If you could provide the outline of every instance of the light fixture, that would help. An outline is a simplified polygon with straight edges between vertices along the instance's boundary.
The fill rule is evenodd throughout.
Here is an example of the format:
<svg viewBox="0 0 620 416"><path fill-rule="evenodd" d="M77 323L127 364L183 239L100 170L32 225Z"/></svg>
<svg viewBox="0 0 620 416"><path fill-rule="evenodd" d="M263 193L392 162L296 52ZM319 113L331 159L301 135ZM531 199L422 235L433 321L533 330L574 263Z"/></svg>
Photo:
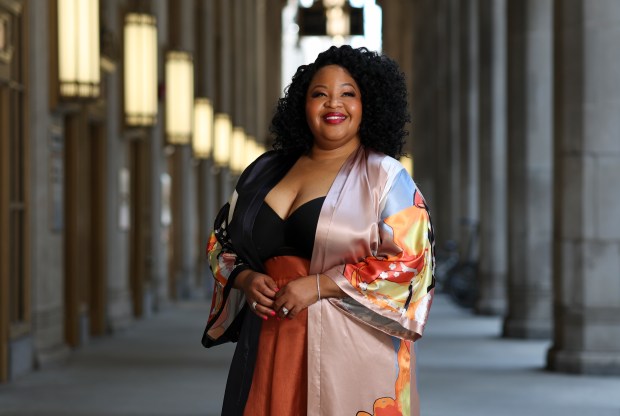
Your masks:
<svg viewBox="0 0 620 416"><path fill-rule="evenodd" d="M323 0L323 7L327 9L337 7L342 8L344 7L347 0Z"/></svg>
<svg viewBox="0 0 620 416"><path fill-rule="evenodd" d="M230 157L230 164L231 170L235 173L239 174L243 171L244 167L245 158L246 136L244 129L240 127L234 127L232 135Z"/></svg>
<svg viewBox="0 0 620 416"><path fill-rule="evenodd" d="M405 156L401 156L399 160L400 162L405 168L409 175L409 176L413 177L413 169L414 163L413 158Z"/></svg>
<svg viewBox="0 0 620 416"><path fill-rule="evenodd" d="M100 92L100 62L99 23L99 0L58 0L58 53L59 87L61 97L90 98L98 97Z"/></svg>
<svg viewBox="0 0 620 416"><path fill-rule="evenodd" d="M213 140L214 118L212 105L209 99L205 98L196 98L194 101L194 116L193 143L193 149L195 157L205 159L210 157L213 146Z"/></svg>
<svg viewBox="0 0 620 416"><path fill-rule="evenodd" d="M156 19L153 15L130 13L125 17L124 40L124 83L125 117L127 125L141 126L155 125L157 117L157 36Z"/></svg>
<svg viewBox="0 0 620 416"><path fill-rule="evenodd" d="M231 120L228 114L221 113L217 113L214 118L214 132L215 136L214 159L216 164L220 166L228 166L230 159L230 144L232 132L232 127Z"/></svg>
<svg viewBox="0 0 620 416"><path fill-rule="evenodd" d="M192 57L189 53L181 51L169 51L166 55L166 66L165 70L166 84L166 133L169 143L182 145L189 144L191 136L192 130L194 84L193 63Z"/></svg>
<svg viewBox="0 0 620 416"><path fill-rule="evenodd" d="M248 166L255 160L254 156L255 156L256 141L255 136L247 135L245 144L244 153L244 160L243 164L244 166L244 170Z"/></svg>
<svg viewBox="0 0 620 416"><path fill-rule="evenodd" d="M348 13L341 7L333 7L326 10L326 32L328 36L342 38L350 35L350 18Z"/></svg>

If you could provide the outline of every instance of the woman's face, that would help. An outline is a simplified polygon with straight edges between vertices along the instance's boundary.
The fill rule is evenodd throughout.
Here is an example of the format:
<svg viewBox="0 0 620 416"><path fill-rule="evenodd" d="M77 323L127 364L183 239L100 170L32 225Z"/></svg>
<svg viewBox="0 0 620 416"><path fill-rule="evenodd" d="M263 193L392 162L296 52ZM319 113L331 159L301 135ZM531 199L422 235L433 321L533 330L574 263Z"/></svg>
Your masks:
<svg viewBox="0 0 620 416"><path fill-rule="evenodd" d="M315 145L327 149L335 149L355 141L359 143L359 129L362 118L362 109L361 92L356 82L345 68L336 65L327 65L317 71L310 84L306 96L306 120L313 135Z"/></svg>

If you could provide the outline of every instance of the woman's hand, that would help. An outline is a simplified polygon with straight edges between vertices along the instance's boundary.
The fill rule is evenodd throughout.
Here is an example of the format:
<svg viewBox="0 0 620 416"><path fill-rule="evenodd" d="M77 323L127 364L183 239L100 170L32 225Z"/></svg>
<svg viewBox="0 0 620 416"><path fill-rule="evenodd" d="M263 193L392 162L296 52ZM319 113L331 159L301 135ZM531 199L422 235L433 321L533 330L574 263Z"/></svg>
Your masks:
<svg viewBox="0 0 620 416"><path fill-rule="evenodd" d="M275 282L270 276L247 269L241 272L235 277L234 287L243 290L251 310L262 319L266 320L270 316L275 317L276 313L273 307L275 296L278 291L278 288Z"/></svg>
<svg viewBox="0 0 620 416"><path fill-rule="evenodd" d="M297 314L318 300L318 295L316 281L316 275L301 277L290 282L283 287L277 292L273 308L277 312L279 317L283 318L287 317L290 319L294 318ZM282 307L284 307L289 311L287 315L283 313Z"/></svg>

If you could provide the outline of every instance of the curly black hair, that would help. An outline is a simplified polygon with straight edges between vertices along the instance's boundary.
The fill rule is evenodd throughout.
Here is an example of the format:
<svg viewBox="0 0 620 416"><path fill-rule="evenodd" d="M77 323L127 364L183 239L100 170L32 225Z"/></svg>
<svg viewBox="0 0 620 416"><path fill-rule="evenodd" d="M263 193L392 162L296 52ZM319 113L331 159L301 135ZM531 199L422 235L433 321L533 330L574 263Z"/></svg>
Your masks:
<svg viewBox="0 0 620 416"><path fill-rule="evenodd" d="M309 151L313 142L313 137L306 120L305 105L307 91L312 79L319 69L328 65L337 65L346 69L360 87L363 113L360 129L360 137L362 145L396 158L402 155L402 149L408 134L404 126L410 119L407 107L407 93L404 75L394 61L386 56L370 51L366 48L353 48L348 45L338 47L333 46L318 55L314 63L300 66L293 77L290 85L286 88L284 97L279 100L271 123L270 130L274 137L273 146L275 150L305 152Z"/></svg>

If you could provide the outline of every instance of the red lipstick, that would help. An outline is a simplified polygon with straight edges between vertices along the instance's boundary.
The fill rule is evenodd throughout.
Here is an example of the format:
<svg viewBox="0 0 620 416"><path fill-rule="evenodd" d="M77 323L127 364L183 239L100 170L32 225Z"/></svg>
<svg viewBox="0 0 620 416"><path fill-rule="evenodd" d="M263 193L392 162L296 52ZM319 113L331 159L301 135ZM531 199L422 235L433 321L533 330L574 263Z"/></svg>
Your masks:
<svg viewBox="0 0 620 416"><path fill-rule="evenodd" d="M323 120L329 124L338 124L342 122L347 118L344 114L336 112L331 112L329 113L328 113L323 116Z"/></svg>

